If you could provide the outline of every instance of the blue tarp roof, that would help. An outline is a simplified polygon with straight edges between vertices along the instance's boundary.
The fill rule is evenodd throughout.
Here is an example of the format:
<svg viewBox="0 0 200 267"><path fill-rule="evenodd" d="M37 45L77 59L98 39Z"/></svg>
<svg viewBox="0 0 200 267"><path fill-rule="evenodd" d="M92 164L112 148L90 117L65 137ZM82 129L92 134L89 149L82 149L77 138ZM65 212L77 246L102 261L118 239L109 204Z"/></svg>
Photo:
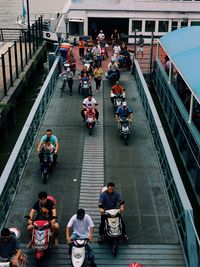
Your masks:
<svg viewBox="0 0 200 267"><path fill-rule="evenodd" d="M173 64L179 72L189 88L193 93L198 102L200 102L200 26L191 26L189 27L185 27L168 33L159 40L160 43L169 57Z"/></svg>

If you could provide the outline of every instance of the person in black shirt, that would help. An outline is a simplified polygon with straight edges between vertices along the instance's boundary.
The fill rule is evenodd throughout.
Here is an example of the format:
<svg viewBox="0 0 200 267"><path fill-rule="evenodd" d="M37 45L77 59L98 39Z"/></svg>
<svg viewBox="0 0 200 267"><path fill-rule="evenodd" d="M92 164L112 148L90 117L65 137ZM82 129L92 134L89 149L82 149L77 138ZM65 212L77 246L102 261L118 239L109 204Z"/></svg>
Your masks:
<svg viewBox="0 0 200 267"><path fill-rule="evenodd" d="M14 266L19 266L19 263L20 257L22 254L22 252L19 246L19 244L15 236L11 235L9 228L3 228L1 232L0 243L0 262L11 261L13 267Z"/></svg>
<svg viewBox="0 0 200 267"><path fill-rule="evenodd" d="M52 215L56 217L56 210L55 205L52 200L48 199L47 194L46 192L40 192L38 195L39 199L33 206L30 212L30 218L28 222L28 230L30 234L31 237L33 228L32 221L33 220L50 220L51 222L51 228L54 234L55 240L55 245L59 244L58 243L57 236L59 228L59 226L55 219L52 219ZM28 247L31 247L31 240L28 245ZM35 215L36 213L36 217Z"/></svg>

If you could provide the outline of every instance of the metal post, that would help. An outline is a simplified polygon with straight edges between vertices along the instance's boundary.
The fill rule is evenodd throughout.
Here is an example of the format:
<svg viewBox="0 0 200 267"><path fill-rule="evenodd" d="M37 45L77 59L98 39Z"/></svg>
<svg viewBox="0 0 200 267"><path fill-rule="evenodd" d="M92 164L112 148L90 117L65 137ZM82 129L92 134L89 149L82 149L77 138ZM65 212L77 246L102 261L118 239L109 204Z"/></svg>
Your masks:
<svg viewBox="0 0 200 267"><path fill-rule="evenodd" d="M172 69L172 63L170 59L169 75L168 82L169 83L171 83Z"/></svg>
<svg viewBox="0 0 200 267"><path fill-rule="evenodd" d="M15 60L15 64L16 78L19 78L18 64L17 51L17 44L15 40L14 42L14 48Z"/></svg>
<svg viewBox="0 0 200 267"><path fill-rule="evenodd" d="M28 63L27 50L27 41L26 34L28 33L24 32L24 37L25 51L25 59L26 65Z"/></svg>
<svg viewBox="0 0 200 267"><path fill-rule="evenodd" d="M8 54L9 62L9 66L10 80L11 86L13 86L13 81L12 66L11 52L11 48L9 46L8 48Z"/></svg>
<svg viewBox="0 0 200 267"><path fill-rule="evenodd" d="M27 1L27 18L28 30L30 33L30 20L29 7L29 0L25 0Z"/></svg>
<svg viewBox="0 0 200 267"><path fill-rule="evenodd" d="M137 35L136 37L137 30L135 28L134 33L134 56L136 59L136 39Z"/></svg>
<svg viewBox="0 0 200 267"><path fill-rule="evenodd" d="M35 36L34 27L34 23L31 28L32 32L32 37L33 49L33 53L35 53Z"/></svg>
<svg viewBox="0 0 200 267"><path fill-rule="evenodd" d="M35 23L35 27L36 31L35 30L36 36L36 44L37 50L39 46L38 41L39 36L38 35L38 23L36 19Z"/></svg>
<svg viewBox="0 0 200 267"><path fill-rule="evenodd" d="M152 70L153 57L153 53L154 39L154 35L152 31L151 33L151 39L150 54L150 59L149 70L150 74Z"/></svg>
<svg viewBox="0 0 200 267"><path fill-rule="evenodd" d="M4 92L4 96L7 96L7 88L6 77L5 64L5 60L4 56L6 55L2 54L1 56L2 60L2 72L3 78Z"/></svg>
<svg viewBox="0 0 200 267"><path fill-rule="evenodd" d="M22 39L21 35L19 39L20 43L19 41L20 47L20 57L21 67L21 71L23 71L23 60L22 47Z"/></svg>
<svg viewBox="0 0 200 267"><path fill-rule="evenodd" d="M193 122L192 121L193 107L194 101L194 97L192 93L191 92L190 105L189 118L188 124L189 123Z"/></svg>

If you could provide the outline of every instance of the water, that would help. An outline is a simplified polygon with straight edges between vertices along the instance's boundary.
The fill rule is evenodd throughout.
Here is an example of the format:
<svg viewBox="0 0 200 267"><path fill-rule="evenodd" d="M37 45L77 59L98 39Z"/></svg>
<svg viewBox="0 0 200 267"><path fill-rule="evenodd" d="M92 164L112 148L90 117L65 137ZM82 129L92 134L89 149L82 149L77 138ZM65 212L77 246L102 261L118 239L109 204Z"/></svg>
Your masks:
<svg viewBox="0 0 200 267"><path fill-rule="evenodd" d="M0 0L0 28L6 27L13 28L19 28L19 25L16 24L16 20L18 16L22 15L22 0ZM56 13L61 12L68 0L29 0L29 9L30 15L36 13Z"/></svg>

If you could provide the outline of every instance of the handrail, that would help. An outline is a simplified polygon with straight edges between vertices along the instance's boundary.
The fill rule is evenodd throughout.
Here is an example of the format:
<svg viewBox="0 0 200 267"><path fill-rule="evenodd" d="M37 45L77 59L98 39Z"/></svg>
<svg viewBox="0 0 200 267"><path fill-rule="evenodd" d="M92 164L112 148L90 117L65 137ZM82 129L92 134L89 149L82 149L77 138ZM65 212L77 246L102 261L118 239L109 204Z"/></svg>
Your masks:
<svg viewBox="0 0 200 267"><path fill-rule="evenodd" d="M134 58L133 65L133 73L135 76L137 87L139 91L151 132L154 140L155 150L157 153L163 175L166 190L168 193L169 199L178 230L181 242L186 260L188 266L191 267L198 266L198 256L197 251L199 252L198 238L193 222L193 211L190 202L188 198L173 156L171 151L163 128L155 107L142 73L138 63Z"/></svg>
<svg viewBox="0 0 200 267"><path fill-rule="evenodd" d="M3 224L8 215L10 209L18 186L26 163L34 141L36 133L39 128L40 124L52 95L55 89L55 86L59 72L59 57L57 57L45 81L35 102L32 108L21 132L10 156L1 176L0 181L0 228Z"/></svg>

